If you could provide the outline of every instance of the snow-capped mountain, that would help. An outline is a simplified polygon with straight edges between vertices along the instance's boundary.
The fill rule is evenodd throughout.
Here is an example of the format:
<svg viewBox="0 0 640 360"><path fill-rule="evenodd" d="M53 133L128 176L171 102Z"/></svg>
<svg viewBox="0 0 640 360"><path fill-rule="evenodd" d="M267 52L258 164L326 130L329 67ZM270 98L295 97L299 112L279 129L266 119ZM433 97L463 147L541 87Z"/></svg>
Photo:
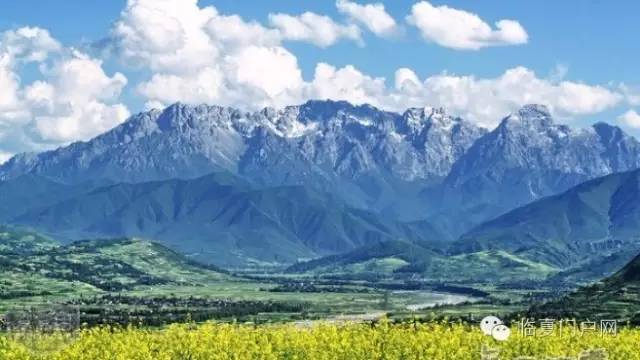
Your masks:
<svg viewBox="0 0 640 360"><path fill-rule="evenodd" d="M493 209L488 212L489 216L523 205L533 200L560 192L587 180L612 173L630 170L640 166L640 143L617 127L602 123L583 129L576 129L555 123L547 108L540 105L528 105L503 119L497 128L478 139L454 165L445 182L449 201L457 198L456 202L450 203L469 207L480 204L489 204Z"/></svg>
<svg viewBox="0 0 640 360"><path fill-rule="evenodd" d="M547 109L540 105L528 105L505 118L497 128L488 131L462 119L448 115L445 110L428 107L409 109L402 114L384 111L369 105L356 106L342 101L311 101L299 106L290 106L280 110L269 108L253 113L217 106L176 104L164 109L137 114L118 127L87 142L81 142L49 152L18 155L0 167L0 179L11 179L24 174L39 175L58 182L75 184L89 180L104 179L113 183L150 181L174 178L194 178L218 171L230 172L258 187L301 185L336 194L352 206L380 212L406 220L430 219L455 235L478 223L536 199L557 193L586 180L640 166L640 143L617 127L601 123L585 129L576 129L555 123Z"/></svg>
<svg viewBox="0 0 640 360"><path fill-rule="evenodd" d="M456 160L486 131L464 120L446 115L442 109L411 109L402 114L385 112L368 105L354 106L346 102L311 101L299 106L292 106L279 110L268 108L253 114L225 107L175 104L162 111L154 110L136 115L123 124L95 139L44 153L18 155L0 167L0 179L10 179L25 173L40 175L68 184L99 178L118 182L123 181L134 182L175 178L192 178L216 171L225 170L245 177L253 183L266 186L317 183L325 188L333 188L337 185L354 194L352 201L370 205L384 197L391 198L397 182L426 184L435 183L445 177Z"/></svg>
<svg viewBox="0 0 640 360"><path fill-rule="evenodd" d="M478 140L454 167L448 179L453 185L460 185L473 178L484 175L502 182L508 177L515 174L508 173L514 169L527 169L540 174L544 172L562 174L573 174L578 177L583 176L582 180L593 177L626 170L637 167L640 162L639 154L640 146L634 138L623 133L619 128L600 123L585 129L573 129L567 126L555 124L549 112L543 105L527 105L516 113L506 117L496 129ZM534 198L545 192L535 180L531 184L531 193ZM563 181L574 181L559 179L551 182L550 186ZM549 178L539 177L540 182L548 182Z"/></svg>

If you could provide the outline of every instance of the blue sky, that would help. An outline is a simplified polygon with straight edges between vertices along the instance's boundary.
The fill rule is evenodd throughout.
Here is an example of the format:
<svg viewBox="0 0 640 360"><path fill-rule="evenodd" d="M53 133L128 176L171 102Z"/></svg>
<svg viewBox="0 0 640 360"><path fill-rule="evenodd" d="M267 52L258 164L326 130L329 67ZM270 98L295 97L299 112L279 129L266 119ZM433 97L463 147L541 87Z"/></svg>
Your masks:
<svg viewBox="0 0 640 360"><path fill-rule="evenodd" d="M640 51L637 38L640 33L636 19L640 6L637 1L617 1L614 6L605 1L430 1L418 21L407 21L418 1L260 1L160 0L172 4L152 9L157 19L135 12L158 5L148 0L129 0L139 8L128 8L125 0L26 0L4 4L0 17L0 33L14 32L23 27L43 29L57 45L48 45L46 59L24 60L13 54L6 71L18 80L14 98L4 111L0 100L0 160L19 151L45 148L88 138L124 120L125 115L174 102L211 102L250 108L266 105L280 106L315 97L335 97L357 102L372 102L378 106L400 111L404 106L443 106L453 112L489 127L526 101L547 102L561 121L581 126L599 120L616 123L635 134L640 134L639 101L640 72L636 66ZM462 12L489 26L492 32L482 39L478 49L456 47L447 36L465 25L452 23ZM361 7L373 4L379 5L394 22L392 34L376 34L362 18L339 9L338 2ZM211 44L197 42L145 48L157 34L169 38L178 29L189 26L203 18L202 28L188 30L189 36L204 36ZM266 40L241 39L223 22L236 14L244 25L254 24ZM318 21L300 22L305 11L330 19L337 38L326 39L313 26ZM37 101L25 94L36 80L48 85L52 92L68 94L67 99L41 94ZM403 68L410 70L418 80L415 87L397 87L397 70ZM507 18L523 29L498 34L496 22ZM291 29L295 21L310 33L301 37ZM84 86L83 73L87 75L92 88L69 90L67 86ZM286 23L274 22L272 14L287 14ZM176 11L182 18L161 30ZM24 36L4 37L1 42L24 41ZM326 64L324 79L318 79L318 64ZM256 59L242 55L250 46ZM81 93L95 94L100 100L96 102ZM384 87L375 79L384 78ZM216 20L220 26L211 30Z"/></svg>
<svg viewBox="0 0 640 360"><path fill-rule="evenodd" d="M640 58L640 46L636 40L640 32L636 18L640 11L640 1L618 1L614 6L608 1L576 0L550 3L545 1L433 1L434 5L446 5L475 12L489 22L504 18L516 19L523 24L531 38L527 46L495 48L463 53L423 42L413 29L407 29L408 35L396 42L380 40L368 34L366 47L360 48L346 44L321 51L304 44L288 44L296 53L306 74L312 73L315 62L326 61L341 65L353 63L370 73L391 76L397 67L408 66L425 75L446 70L456 73L470 73L495 77L510 66L525 65L541 74L549 73L557 63L569 66L568 76L572 79L598 83L613 81L640 83L640 76L635 59ZM23 0L4 4L0 17L0 30L21 26L39 26L47 29L63 43L72 45L104 37L126 4L125 0L67 0L61 1ZM239 14L246 18L265 21L269 13L277 12L296 13L311 11L338 17L334 1L294 1L230 0L220 1L202 0L199 4L216 6L222 13ZM415 1L395 0L383 2L389 13L399 20L404 18ZM392 51L395 56L371 57L371 53Z"/></svg>

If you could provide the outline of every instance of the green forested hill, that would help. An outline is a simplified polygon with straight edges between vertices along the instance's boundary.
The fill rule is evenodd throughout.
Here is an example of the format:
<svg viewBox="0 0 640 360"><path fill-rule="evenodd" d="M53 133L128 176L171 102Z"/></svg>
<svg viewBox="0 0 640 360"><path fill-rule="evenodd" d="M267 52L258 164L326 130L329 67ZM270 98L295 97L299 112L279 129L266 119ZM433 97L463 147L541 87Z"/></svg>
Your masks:
<svg viewBox="0 0 640 360"><path fill-rule="evenodd" d="M501 283L533 280L540 281L558 272L557 268L518 257L502 251L485 251L451 256L447 256L430 249L421 246L400 241L392 241L363 247L342 255L330 256L296 264L289 268L289 272L312 274L323 276L339 276L364 277L369 276L406 278L412 274L427 280L452 283L458 282L467 283Z"/></svg>
<svg viewBox="0 0 640 360"><path fill-rule="evenodd" d="M640 325L640 254L620 270L611 276L593 285L583 287L572 293L560 299L532 307L530 311L534 316L550 316L556 318L570 318L575 317L594 320L605 319L630 320Z"/></svg>
<svg viewBox="0 0 640 360"><path fill-rule="evenodd" d="M72 295L76 293L95 293L107 291L118 291L132 289L136 286L170 284L197 286L230 278L226 273L213 267L201 265L157 243L138 239L120 239L81 241L65 246L58 245L52 240L32 232L13 228L1 227L0 232L0 271L2 275L0 282L0 298L7 299L24 297L58 295Z"/></svg>
<svg viewBox="0 0 640 360"><path fill-rule="evenodd" d="M363 245L407 238L414 242L440 243L443 237L425 221L404 223L363 210L353 208L334 195L302 186L284 186L268 188L254 188L241 179L228 173L214 173L200 178L183 180L176 179L132 184L122 183L74 191L71 195L40 206L34 199L15 199L10 201L26 202L31 205L18 207L24 212L3 215L13 223L31 227L68 241L90 238L132 237L151 238L201 261L228 266L241 266L253 263L293 263L298 259L347 252ZM19 186L5 182L4 187L8 189ZM61 185L51 185L54 192Z"/></svg>

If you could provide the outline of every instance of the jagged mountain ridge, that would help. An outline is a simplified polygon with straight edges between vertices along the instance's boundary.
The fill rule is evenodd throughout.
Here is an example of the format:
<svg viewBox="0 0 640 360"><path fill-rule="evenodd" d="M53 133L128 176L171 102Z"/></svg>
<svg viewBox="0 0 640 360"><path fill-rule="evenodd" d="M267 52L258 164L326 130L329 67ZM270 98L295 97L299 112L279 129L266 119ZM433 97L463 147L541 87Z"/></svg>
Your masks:
<svg viewBox="0 0 640 360"><path fill-rule="evenodd" d="M313 184L322 189L341 189L353 203L363 206L382 207L395 196L394 189L412 183L424 184L437 182L446 176L455 160L480 136L486 131L464 120L447 115L440 109L411 109L403 114L385 112L368 105L354 106L345 102L312 101L300 106L292 106L279 110L268 108L255 113L247 113L234 109L215 106L193 106L175 104L162 111L154 110L136 115L123 124L94 139L40 154L24 154L16 156L0 167L0 179L10 179L23 174L41 175L65 183L74 183L101 178L133 182L178 178L193 178L217 171L228 171L244 177L254 183L266 186Z"/></svg>
<svg viewBox="0 0 640 360"><path fill-rule="evenodd" d="M18 155L2 166L0 178L7 179L22 173L46 174L59 180L76 181L88 176L87 172L95 172L102 177L116 177L106 171L108 165L118 164L126 170L125 179L139 181L184 176L180 169L181 160L199 161L208 160L209 168L201 170L204 174L220 168L233 171L266 158L262 147L251 146L255 143L268 145L270 137L283 139L291 150L295 149L306 159L319 167L333 169L336 173L354 176L358 173L383 169L404 180L427 179L446 176L452 164L478 136L487 132L464 120L446 115L442 109L410 109L402 115L379 110L369 105L355 106L345 102L311 101L301 106L291 106L279 111L270 108L254 113L246 113L235 109L216 106L175 104L162 111L154 110L136 115L120 126L90 141L75 143L67 147L35 155L29 154ZM172 166L160 163L164 155L175 162ZM139 159L133 151L135 146L148 157ZM159 167L158 172L145 173L152 166ZM57 171L56 166L66 165L67 171ZM436 151L432 151L437 142L440 146ZM166 155L164 150L173 151Z"/></svg>
<svg viewBox="0 0 640 360"><path fill-rule="evenodd" d="M640 143L617 127L601 123L585 129L576 129L554 123L549 111L542 105L528 105L505 118L496 129L488 131L434 108L410 109L401 114L384 111L368 105L355 106L343 101L311 101L299 106L292 106L279 110L269 108L253 113L217 106L175 104L163 110L154 110L132 116L128 121L95 139L39 154L21 154L0 166L0 179L12 179L24 175L36 175L67 184L76 184L99 179L115 183L194 178L214 172L227 171L244 179L256 187L299 185L335 194L352 206L408 221L429 218L450 240L478 224L536 199L558 193L589 179L640 166Z"/></svg>
<svg viewBox="0 0 640 360"><path fill-rule="evenodd" d="M634 138L626 134L619 128L603 123L599 123L583 129L574 129L568 126L555 124L551 115L546 107L539 105L528 105L505 118L496 129L482 137L459 160L453 167L446 183L455 188L460 188L481 178L494 181L501 186L524 181L529 188L528 194L523 194L525 203L544 196L550 192L557 192L559 188L567 188L589 179L613 173L634 169L640 166L640 143ZM526 169L529 173L520 173L519 169Z"/></svg>
<svg viewBox="0 0 640 360"><path fill-rule="evenodd" d="M546 107L539 105L526 105L518 111L504 118L497 128L479 138L453 166L440 191L442 208L446 209L440 217L455 219L452 226L464 229L491 219L506 212L541 198L559 193L588 180L614 173L628 171L640 167L640 143L634 138L624 133L620 128L603 123L580 129L554 123L552 116ZM468 222L468 226L460 226L459 218Z"/></svg>

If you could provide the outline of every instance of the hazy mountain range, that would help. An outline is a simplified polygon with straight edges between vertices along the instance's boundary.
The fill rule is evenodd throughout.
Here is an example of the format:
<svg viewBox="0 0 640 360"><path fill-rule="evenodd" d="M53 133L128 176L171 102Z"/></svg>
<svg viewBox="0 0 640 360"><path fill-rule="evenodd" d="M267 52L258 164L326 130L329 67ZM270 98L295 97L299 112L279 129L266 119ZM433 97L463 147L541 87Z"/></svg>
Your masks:
<svg viewBox="0 0 640 360"><path fill-rule="evenodd" d="M619 128L602 122L581 130L557 124L543 105L528 105L504 118L498 127L490 131L434 108L410 109L401 114L383 111L369 105L355 106L345 102L313 101L301 105L249 113L217 106L190 106L181 104L134 115L127 122L94 139L39 154L20 154L0 166L0 196L7 200L0 207L0 221L33 227L68 240L99 236L141 236L160 240L172 247L219 264L239 264L244 260L291 263L299 259L342 253L394 239L415 244L440 254L502 250L523 258L562 268L574 266L596 248L609 252L634 243L637 190L629 173L581 185L585 181L640 167L640 143ZM570 190L563 195L532 202ZM594 190L581 192L586 185Z"/></svg>
<svg viewBox="0 0 640 360"><path fill-rule="evenodd" d="M350 207L333 195L314 191L302 186L284 186L261 189L254 189L236 176L226 173L217 173L185 180L177 179L137 183L121 183L81 191L51 204L31 206L18 216L4 214L9 222L39 229L60 238L70 240L98 237L136 236L160 240L174 248L204 261L235 265L243 261L293 262L300 258L306 258L345 251L371 243L400 239L432 244L440 241L427 222L405 223L382 217L374 213ZM23 199L22 203L39 203ZM19 192L29 192L26 187Z"/></svg>

